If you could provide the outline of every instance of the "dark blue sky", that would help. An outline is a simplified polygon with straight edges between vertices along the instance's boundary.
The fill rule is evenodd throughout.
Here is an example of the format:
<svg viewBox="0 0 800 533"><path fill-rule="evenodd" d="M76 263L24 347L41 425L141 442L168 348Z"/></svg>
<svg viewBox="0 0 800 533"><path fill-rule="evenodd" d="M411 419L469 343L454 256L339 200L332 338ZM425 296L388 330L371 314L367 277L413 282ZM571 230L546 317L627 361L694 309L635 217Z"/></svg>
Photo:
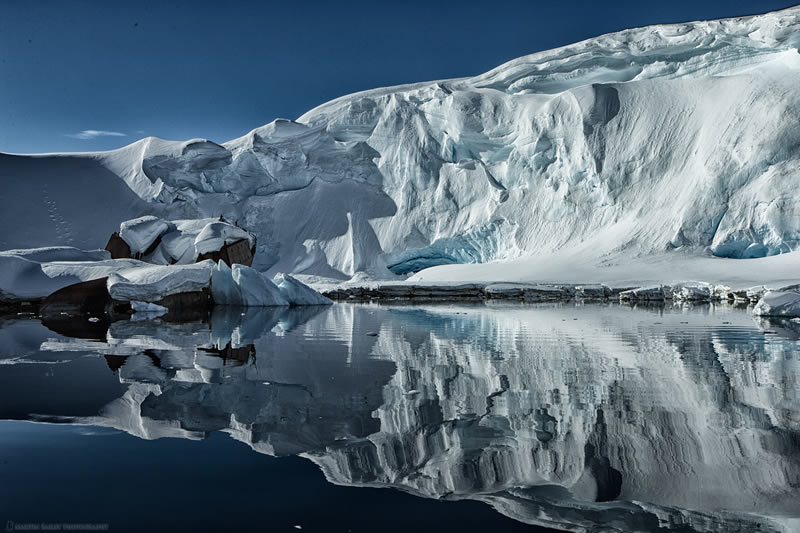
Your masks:
<svg viewBox="0 0 800 533"><path fill-rule="evenodd" d="M148 134L170 139L205 137L222 143L277 118L296 118L308 109L343 94L381 86L478 74L515 57L628 27L758 13L792 6L797 0L672 0L668 2L617 1L531 1L493 0L364 2L332 1L257 2L29 1L0 0L0 152L84 151L117 148ZM125 136L72 136L86 130L117 132Z"/></svg>

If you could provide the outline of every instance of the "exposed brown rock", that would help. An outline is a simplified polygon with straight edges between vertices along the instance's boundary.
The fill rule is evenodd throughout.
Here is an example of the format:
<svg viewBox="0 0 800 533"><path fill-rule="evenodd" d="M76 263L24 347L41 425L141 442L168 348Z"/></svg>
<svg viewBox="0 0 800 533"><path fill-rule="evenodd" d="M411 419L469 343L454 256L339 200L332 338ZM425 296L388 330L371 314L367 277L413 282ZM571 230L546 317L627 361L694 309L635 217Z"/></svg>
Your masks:
<svg viewBox="0 0 800 533"><path fill-rule="evenodd" d="M198 256L197 261L198 262L208 259L211 259L217 262L221 260L231 267L234 263L252 267L254 250L250 248L249 243L247 239L242 239L230 244L226 244L222 249L218 251L205 253Z"/></svg>
<svg viewBox="0 0 800 533"><path fill-rule="evenodd" d="M118 232L113 232L105 248L105 249L110 252L112 259L118 259L127 258L140 259L154 252L155 250L161 242L161 236L158 236L143 253L133 254L128 244L121 237Z"/></svg>
<svg viewBox="0 0 800 533"><path fill-rule="evenodd" d="M120 236L118 232L113 232L105 248L105 249L110 252L112 259L131 258L132 256L130 247Z"/></svg>

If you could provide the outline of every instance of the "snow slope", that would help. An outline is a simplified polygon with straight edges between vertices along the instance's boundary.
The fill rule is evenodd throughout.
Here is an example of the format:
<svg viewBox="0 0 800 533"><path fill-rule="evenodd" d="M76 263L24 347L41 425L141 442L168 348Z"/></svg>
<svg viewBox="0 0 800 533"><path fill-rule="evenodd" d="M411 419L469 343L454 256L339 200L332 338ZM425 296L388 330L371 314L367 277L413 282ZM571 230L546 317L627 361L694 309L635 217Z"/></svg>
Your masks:
<svg viewBox="0 0 800 533"><path fill-rule="evenodd" d="M475 77L379 89L342 97L312 110L295 121L278 120L222 145L201 138L179 143L148 137L116 151L91 154L0 157L0 178L7 193L0 200L0 248L54 245L101 246L120 221L149 213L166 219L226 216L257 235L256 268L338 280L360 277L389 278L432 266L503 261L503 265L440 267L438 278L540 279L545 255L553 264L582 267L593 281L605 281L601 265L677 256L687 264L700 255L733 258L703 264L710 281L744 276L758 267L744 258L768 257L768 270L800 282L800 276L773 266L772 256L793 252L800 241L800 107L800 7L759 16L633 29L522 57Z"/></svg>

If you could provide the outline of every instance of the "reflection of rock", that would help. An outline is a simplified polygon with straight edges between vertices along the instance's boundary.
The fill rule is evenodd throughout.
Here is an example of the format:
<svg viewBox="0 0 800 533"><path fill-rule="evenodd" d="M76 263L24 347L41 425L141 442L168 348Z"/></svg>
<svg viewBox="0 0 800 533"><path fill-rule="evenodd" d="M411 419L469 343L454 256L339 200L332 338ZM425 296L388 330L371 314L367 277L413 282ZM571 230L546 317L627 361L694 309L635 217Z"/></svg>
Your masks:
<svg viewBox="0 0 800 533"><path fill-rule="evenodd" d="M111 325L105 342L74 342L69 349L102 351L108 364L130 387L123 397L104 408L104 415L83 421L120 428L145 439L172 436L200 438L214 431L226 431L260 451L279 455L294 454L322 448L339 440L363 437L379 430L378 422L371 414L383 401L382 388L396 369L391 362L369 357L369 349L359 351L357 357L349 348L350 333L321 341L296 330L310 321L305 327L326 327L314 318L327 308L314 306L297 308L215 308L209 323L167 323L160 321L118 321ZM63 350L67 346L52 344L46 348Z"/></svg>
<svg viewBox="0 0 800 533"><path fill-rule="evenodd" d="M104 357L108 366L111 371L116 373L123 366L127 359L125 356L122 356L110 354L105 354Z"/></svg>
<svg viewBox="0 0 800 533"><path fill-rule="evenodd" d="M517 520L567 529L733 531L789 529L786 520L799 518L800 478L800 406L798 345L777 335L766 340L746 312L709 306L698 309L665 307L637 310L615 306L502 306L385 307L337 305L311 317L283 314L287 310L260 310L261 315L242 316L231 310L214 310L210 326L125 322L113 323L101 353L130 354L118 375L132 385L123 397L107 406L102 416L82 421L117 427L145 438L168 436L198 438L222 430L267 454L302 454L317 463L331 482L345 485L394 487L427 497L483 500ZM195 347L236 348L252 345L258 356L234 366Z"/></svg>
<svg viewBox="0 0 800 533"><path fill-rule="evenodd" d="M214 355L222 359L224 364L231 362L231 364L245 364L255 357L256 353L254 345L251 344L247 345L234 347L229 343L223 347L198 347L198 350Z"/></svg>

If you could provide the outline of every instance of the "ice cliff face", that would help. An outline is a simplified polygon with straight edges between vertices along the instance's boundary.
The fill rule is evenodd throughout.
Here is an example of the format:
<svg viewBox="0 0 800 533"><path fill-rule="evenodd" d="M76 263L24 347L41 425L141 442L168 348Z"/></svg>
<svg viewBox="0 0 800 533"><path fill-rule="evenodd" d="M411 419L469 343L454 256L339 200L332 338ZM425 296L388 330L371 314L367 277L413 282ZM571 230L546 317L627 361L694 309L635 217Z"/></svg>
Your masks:
<svg viewBox="0 0 800 533"><path fill-rule="evenodd" d="M191 217L225 215L259 234L258 267L343 279L363 270L377 276L410 272L438 264L480 262L578 248L593 260L614 253L648 254L677 248L735 258L757 257L793 251L800 240L800 201L794 191L800 182L800 88L800 7L761 16L633 29L524 57L476 77L380 89L342 97L306 113L295 122L279 120L222 145L201 139L180 143L148 138L120 150L91 156L97 170L117 174L151 211ZM52 237L55 230L44 226L40 233Z"/></svg>

